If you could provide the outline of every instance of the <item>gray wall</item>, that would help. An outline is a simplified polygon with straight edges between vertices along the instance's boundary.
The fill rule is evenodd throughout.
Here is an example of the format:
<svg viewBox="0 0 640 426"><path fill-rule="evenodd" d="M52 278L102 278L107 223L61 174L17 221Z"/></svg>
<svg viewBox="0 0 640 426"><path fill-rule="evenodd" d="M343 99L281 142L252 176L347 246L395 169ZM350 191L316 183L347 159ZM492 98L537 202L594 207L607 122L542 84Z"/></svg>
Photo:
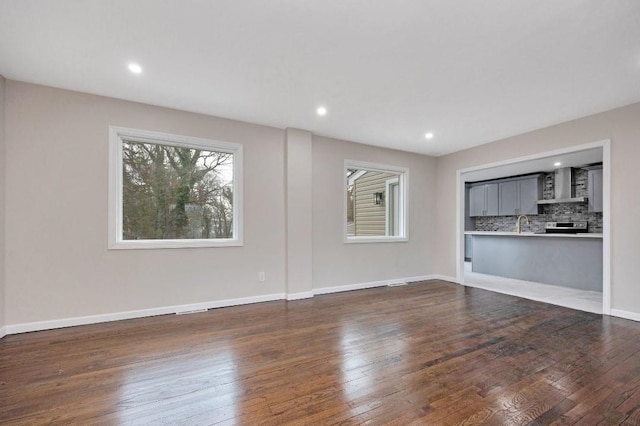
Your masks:
<svg viewBox="0 0 640 426"><path fill-rule="evenodd" d="M435 225L436 158L332 139L314 136L313 144L313 289L327 287L430 275L435 267L434 244L436 240ZM409 168L409 183L408 242L380 243L376 244L344 243L343 238L345 194L344 189L344 159L355 160Z"/></svg>
<svg viewBox="0 0 640 426"><path fill-rule="evenodd" d="M6 80L0 75L0 338L4 333L3 329L6 323L5 313L7 300L5 286L5 166L6 168L5 159L5 88Z"/></svg>
<svg viewBox="0 0 640 426"><path fill-rule="evenodd" d="M12 325L265 295L281 295L290 291L300 294L313 290L305 277L313 277L313 289L429 274L434 267L431 245L435 238L435 158L324 138L312 138L312 149L286 147L287 134L284 130L8 80L6 84L6 140L7 156L6 179L6 261L6 325ZM120 126L242 143L244 148L244 247L135 250L107 250L108 129L109 125ZM362 244L343 244L343 166L344 158L410 167L411 191L408 243ZM308 178L295 180L295 190L285 185L285 169L290 174L302 166L312 170L313 185ZM287 264L287 208L292 216L289 233L293 252ZM303 253L312 266L300 271L300 247L311 247ZM266 282L258 282L259 271L266 272ZM286 167L286 154L298 167ZM314 232L292 232L299 225ZM287 287L287 266L293 282ZM295 194L312 194L308 200Z"/></svg>
<svg viewBox="0 0 640 426"><path fill-rule="evenodd" d="M0 81L0 96L5 85L4 173L5 184L0 186L0 212L5 215L5 270L0 279L0 291L5 290L5 325L9 325L263 295L286 293L285 130L12 81ZM640 153L640 104L636 104L441 157L434 158L316 136L312 137L311 157L312 179L304 184L312 196L312 233L299 243L305 245L312 239L312 289L436 274L455 277L456 199L455 170L609 138L612 142L612 308L640 314L640 288L636 285L640 267L636 260L640 229L635 225L640 214L640 194L636 189L640 171L636 166ZM107 251L107 125L114 125L243 143L245 149L244 246L227 248L134 250ZM404 243L348 244L343 243L344 197L343 188L344 159L403 166L410 168L409 241ZM258 282L258 271L266 271L266 282Z"/></svg>
<svg viewBox="0 0 640 426"><path fill-rule="evenodd" d="M311 181L312 177L312 137L311 132L288 128L286 132L286 145L285 156L286 170L285 174L286 186L286 194L285 198L286 210L285 224L286 228L286 249L287 299L307 297L312 291L312 205Z"/></svg>
<svg viewBox="0 0 640 426"><path fill-rule="evenodd" d="M640 179L640 170L637 166L640 155L640 103L632 105L505 139L438 158L438 187L437 191L438 209L438 249L437 273L455 278L456 269L456 170L467 168L602 140L611 139L611 178L612 308L638 314L640 310L640 288L637 284L637 278L640 274L640 264L637 260L640 229L637 225L637 219L640 215L640 193L637 189L637 183Z"/></svg>
<svg viewBox="0 0 640 426"><path fill-rule="evenodd" d="M18 82L8 80L6 86L6 195L7 245L6 270L7 325L94 315L279 293L284 292L285 281L284 166L284 132L278 129ZM108 125L114 125L240 143L244 144L244 247L135 250L107 250ZM266 271L266 282L258 282L258 271Z"/></svg>

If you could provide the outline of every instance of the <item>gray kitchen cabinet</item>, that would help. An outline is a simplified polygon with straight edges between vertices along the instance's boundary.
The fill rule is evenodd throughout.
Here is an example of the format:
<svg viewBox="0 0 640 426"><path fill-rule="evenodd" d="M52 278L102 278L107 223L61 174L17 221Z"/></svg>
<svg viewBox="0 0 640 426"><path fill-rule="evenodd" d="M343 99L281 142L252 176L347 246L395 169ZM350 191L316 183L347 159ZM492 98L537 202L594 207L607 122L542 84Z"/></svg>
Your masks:
<svg viewBox="0 0 640 426"><path fill-rule="evenodd" d="M489 183L487 184L472 185L469 190L469 214L471 217L478 216L493 216L498 215L499 209L499 204L498 183Z"/></svg>
<svg viewBox="0 0 640 426"><path fill-rule="evenodd" d="M472 246L473 236L471 235L465 235L465 253L464 258L465 256L465 261L471 261L472 259L472 251L473 253Z"/></svg>
<svg viewBox="0 0 640 426"><path fill-rule="evenodd" d="M499 200L498 183L489 184L485 184L487 196L486 201L487 199L486 206L486 216L495 216L499 214Z"/></svg>
<svg viewBox="0 0 640 426"><path fill-rule="evenodd" d="M570 235L549 237L547 234L525 237L514 234L494 233L499 235L486 234L473 235L472 271L484 274L499 276L527 281L601 292L603 283L603 238L587 238Z"/></svg>
<svg viewBox="0 0 640 426"><path fill-rule="evenodd" d="M483 216L485 208L485 190L484 185L478 185L469 187L469 214L471 217L478 216Z"/></svg>
<svg viewBox="0 0 640 426"><path fill-rule="evenodd" d="M538 206L537 201L542 198L542 180L540 175L535 177L531 177L524 179L518 181L519 185L519 209L517 214L536 215L538 214Z"/></svg>
<svg viewBox="0 0 640 426"><path fill-rule="evenodd" d="M538 175L521 179L505 181L499 183L499 215L518 215L523 214L530 215L534 215L538 214L538 207L537 202L540 198L541 194L541 181Z"/></svg>
<svg viewBox="0 0 640 426"><path fill-rule="evenodd" d="M588 212L603 212L603 174L602 169L594 169L588 171Z"/></svg>
<svg viewBox="0 0 640 426"><path fill-rule="evenodd" d="M518 181L508 181L499 183L499 215L513 215L517 214L520 207L519 202L519 186Z"/></svg>

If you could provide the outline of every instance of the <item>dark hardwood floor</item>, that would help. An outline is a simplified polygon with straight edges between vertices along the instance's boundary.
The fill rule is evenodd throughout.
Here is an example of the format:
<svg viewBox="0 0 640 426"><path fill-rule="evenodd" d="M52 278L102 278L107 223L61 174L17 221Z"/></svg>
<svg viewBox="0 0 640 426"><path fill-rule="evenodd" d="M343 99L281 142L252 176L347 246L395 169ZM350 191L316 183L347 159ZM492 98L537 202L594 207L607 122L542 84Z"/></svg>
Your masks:
<svg viewBox="0 0 640 426"><path fill-rule="evenodd" d="M293 302L281 301L218 309L191 315L155 317L8 336L0 341L0 425L66 424L197 425L225 424L296 425L348 424L505 425L598 425L640 425L640 323L587 313L438 281L432 281L401 287L372 289L327 295Z"/></svg>

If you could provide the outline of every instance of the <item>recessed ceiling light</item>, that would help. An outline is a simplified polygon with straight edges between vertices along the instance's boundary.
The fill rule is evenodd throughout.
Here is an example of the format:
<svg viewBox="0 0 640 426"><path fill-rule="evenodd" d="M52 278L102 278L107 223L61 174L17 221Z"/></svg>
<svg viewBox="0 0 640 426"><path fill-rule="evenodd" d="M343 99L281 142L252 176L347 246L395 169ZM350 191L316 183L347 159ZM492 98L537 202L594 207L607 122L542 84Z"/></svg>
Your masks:
<svg viewBox="0 0 640 426"><path fill-rule="evenodd" d="M141 74L142 72L142 67L139 65L134 63L130 63L128 66L128 68L132 73L137 74Z"/></svg>
<svg viewBox="0 0 640 426"><path fill-rule="evenodd" d="M327 114L327 110L326 107L322 106L319 106L316 111L318 115L323 116Z"/></svg>
<svg viewBox="0 0 640 426"><path fill-rule="evenodd" d="M434 135L433 133L429 132L425 134L425 138L429 140L433 139Z"/></svg>
<svg viewBox="0 0 640 426"><path fill-rule="evenodd" d="M557 167L562 165L562 163L560 162L555 162L554 165L555 166Z"/></svg>

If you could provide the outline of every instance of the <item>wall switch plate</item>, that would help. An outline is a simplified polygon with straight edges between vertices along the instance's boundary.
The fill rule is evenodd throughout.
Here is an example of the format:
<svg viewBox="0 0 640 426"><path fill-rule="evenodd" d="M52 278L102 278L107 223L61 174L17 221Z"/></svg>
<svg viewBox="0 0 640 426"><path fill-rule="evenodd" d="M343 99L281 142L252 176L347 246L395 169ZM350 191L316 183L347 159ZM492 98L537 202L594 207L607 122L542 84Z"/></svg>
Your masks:
<svg viewBox="0 0 640 426"><path fill-rule="evenodd" d="M259 272L259 276L258 278L260 282L264 282L266 279L266 277L265 272Z"/></svg>

